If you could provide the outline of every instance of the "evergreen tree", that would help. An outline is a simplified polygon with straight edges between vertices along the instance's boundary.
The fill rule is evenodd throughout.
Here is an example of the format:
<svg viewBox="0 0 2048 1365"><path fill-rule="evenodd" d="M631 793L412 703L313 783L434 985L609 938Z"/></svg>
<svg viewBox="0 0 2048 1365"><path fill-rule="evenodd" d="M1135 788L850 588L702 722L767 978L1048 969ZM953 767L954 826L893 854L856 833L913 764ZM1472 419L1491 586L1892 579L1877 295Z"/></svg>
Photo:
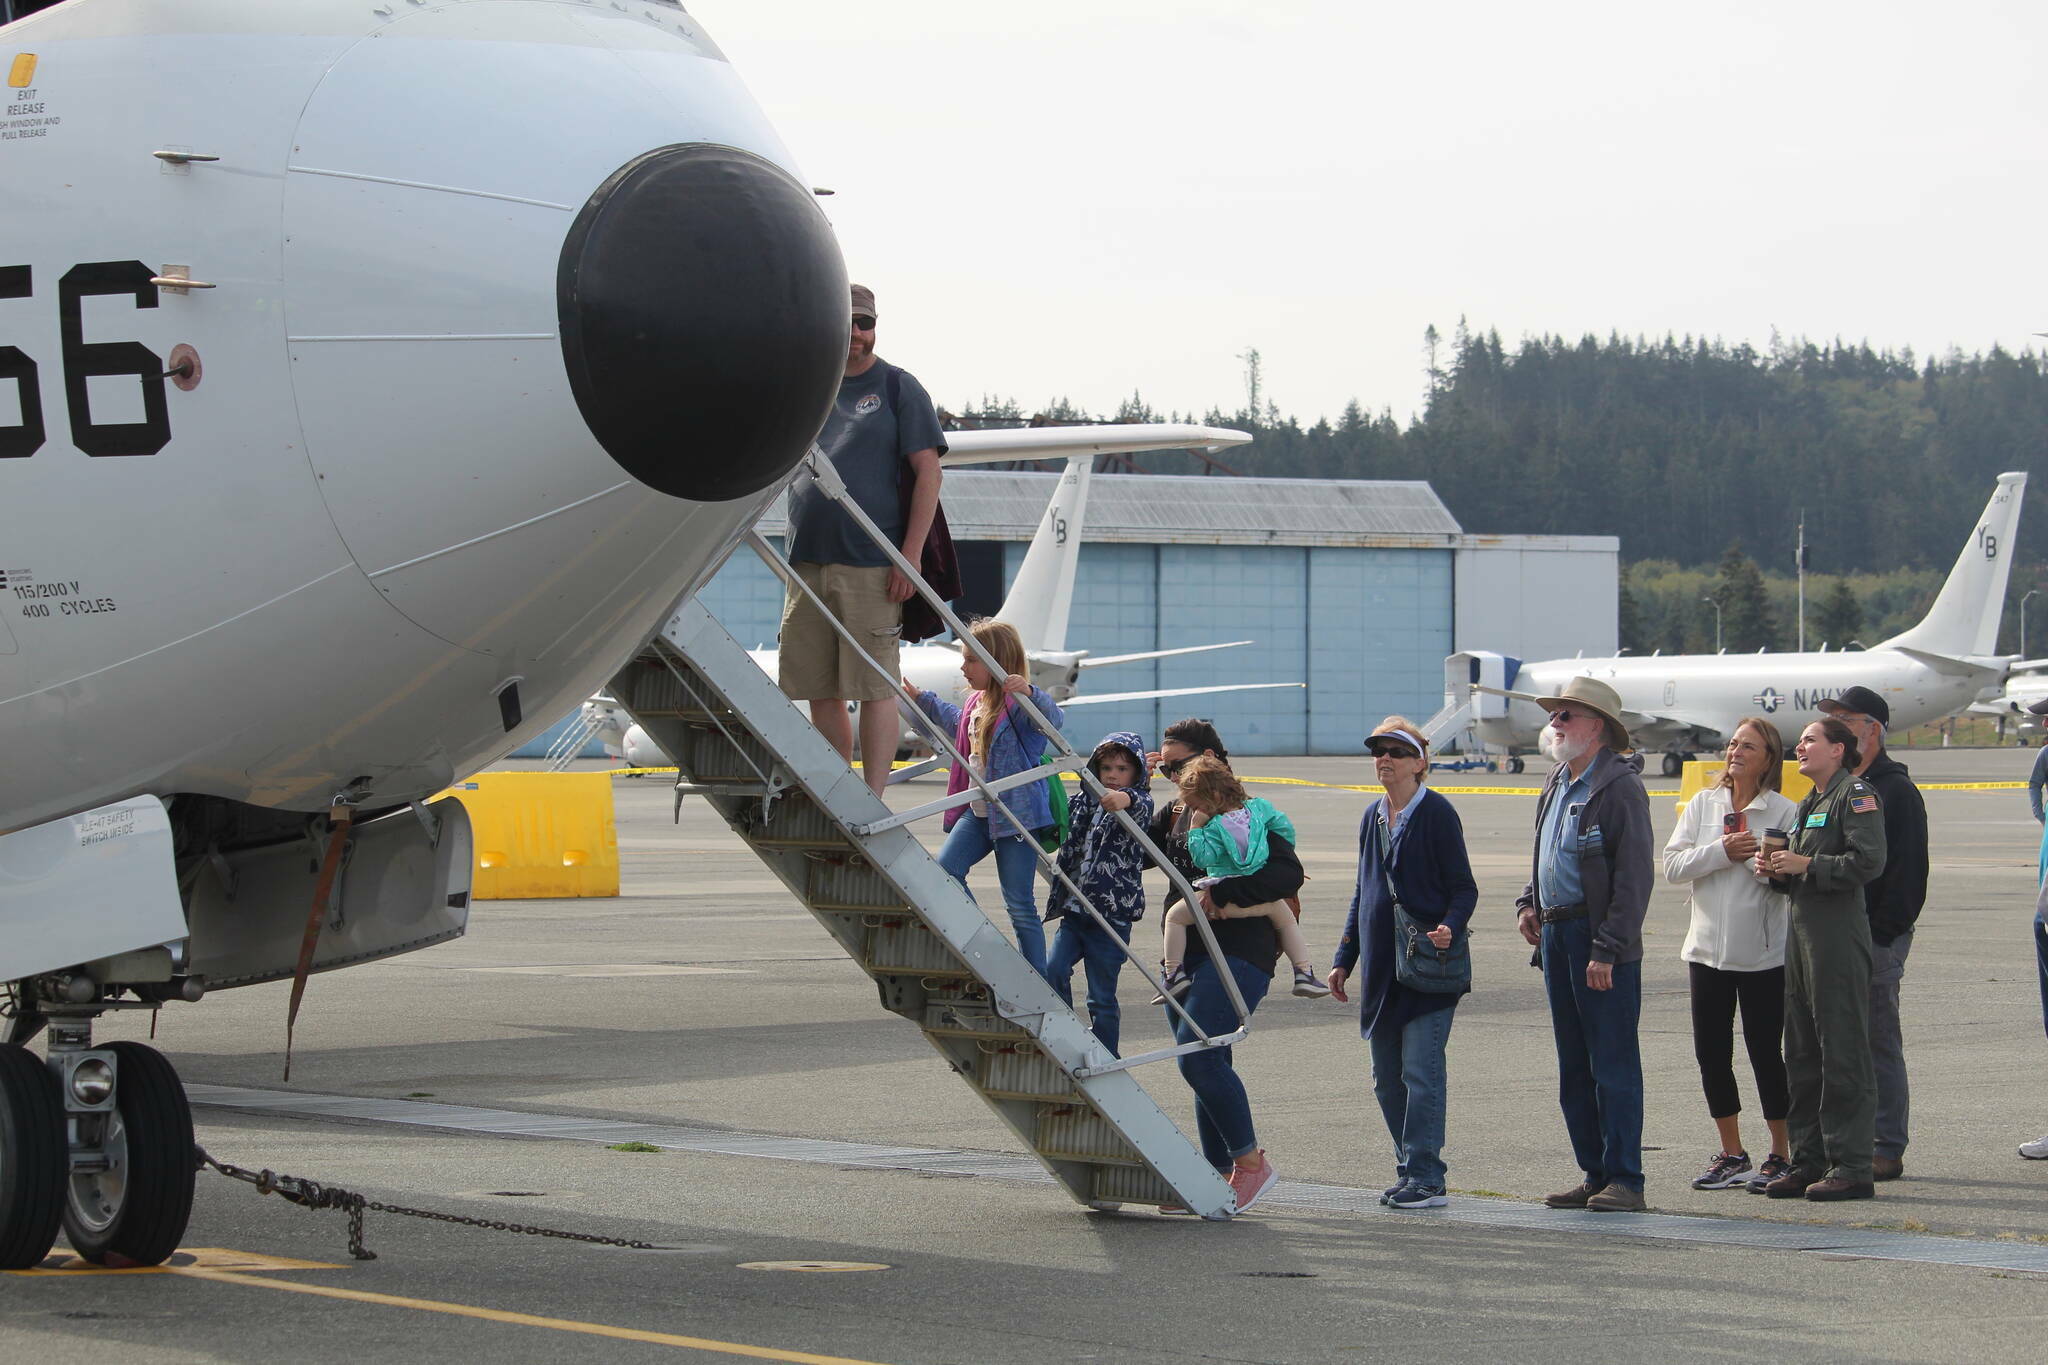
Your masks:
<svg viewBox="0 0 2048 1365"><path fill-rule="evenodd" d="M1644 631L1644 615L1631 589L1629 572L1625 567L1619 575L1618 590L1618 636L1620 648L1630 653L1646 653Z"/></svg>
<svg viewBox="0 0 2048 1365"><path fill-rule="evenodd" d="M1815 628L1821 640L1829 643L1832 648L1845 648L1860 635L1863 622L1863 607L1847 579L1837 577L1821 602Z"/></svg>
<svg viewBox="0 0 2048 1365"><path fill-rule="evenodd" d="M1722 644L1728 653L1751 653L1761 648L1777 646L1777 631L1762 574L1755 562L1744 553L1739 540L1730 543L1723 555L1713 596L1720 603Z"/></svg>

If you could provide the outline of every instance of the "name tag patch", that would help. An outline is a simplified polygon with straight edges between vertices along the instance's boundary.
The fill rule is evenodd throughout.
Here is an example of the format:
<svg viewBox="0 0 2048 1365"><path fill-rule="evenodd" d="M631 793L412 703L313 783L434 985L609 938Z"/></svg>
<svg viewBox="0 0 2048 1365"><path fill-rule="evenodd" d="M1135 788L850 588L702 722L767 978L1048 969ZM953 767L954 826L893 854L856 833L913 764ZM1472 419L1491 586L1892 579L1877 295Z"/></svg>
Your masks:
<svg viewBox="0 0 2048 1365"><path fill-rule="evenodd" d="M1827 822L1827 816L1825 812L1814 812L1807 817L1806 824L1808 828L1824 827Z"/></svg>
<svg viewBox="0 0 2048 1365"><path fill-rule="evenodd" d="M1877 799L1873 796L1865 796L1861 797L1852 797L1849 808L1855 813L1874 813L1878 808Z"/></svg>

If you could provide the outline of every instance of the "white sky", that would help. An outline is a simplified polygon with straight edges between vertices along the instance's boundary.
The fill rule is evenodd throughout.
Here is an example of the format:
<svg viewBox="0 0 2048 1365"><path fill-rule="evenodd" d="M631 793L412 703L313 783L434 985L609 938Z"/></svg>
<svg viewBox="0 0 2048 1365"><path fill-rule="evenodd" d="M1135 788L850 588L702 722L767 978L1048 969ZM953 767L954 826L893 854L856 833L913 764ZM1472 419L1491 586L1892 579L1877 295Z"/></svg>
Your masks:
<svg viewBox="0 0 2048 1365"><path fill-rule="evenodd" d="M917 373L941 404L957 408L991 392L1036 408L1058 394L1101 412L1135 389L1160 410L1239 405L1246 348L1262 351L1267 397L1306 423L1353 398L1406 419L1421 398L1423 327L1498 329L1507 344L1541 333L1705 334L1765 347L1772 331L1930 352L2027 347L2048 322L2039 266L2048 215L2047 5L2003 0L1727 3L1336 3L1331 0L1054 0L997 6L949 0L686 0L741 73L826 201L855 279L877 289L881 353Z"/></svg>

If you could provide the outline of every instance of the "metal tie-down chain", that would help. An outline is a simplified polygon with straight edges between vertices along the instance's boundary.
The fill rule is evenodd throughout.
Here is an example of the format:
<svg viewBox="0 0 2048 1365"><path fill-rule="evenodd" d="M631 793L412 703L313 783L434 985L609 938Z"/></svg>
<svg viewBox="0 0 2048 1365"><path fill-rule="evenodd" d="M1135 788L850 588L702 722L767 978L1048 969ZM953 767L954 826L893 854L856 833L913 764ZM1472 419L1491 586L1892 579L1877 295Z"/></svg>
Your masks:
<svg viewBox="0 0 2048 1365"><path fill-rule="evenodd" d="M638 1250L654 1250L650 1243L386 1204L342 1188L271 1171L252 1171L216 1160L202 1147L194 1146L197 1167L213 1169L228 1178L254 1185L260 1194L276 1194L289 1202L311 1209L342 1209L348 1214L349 1253L357 1260L377 1260L377 1254L367 1249L363 1240L364 1214L373 1211L500 1231Z"/></svg>

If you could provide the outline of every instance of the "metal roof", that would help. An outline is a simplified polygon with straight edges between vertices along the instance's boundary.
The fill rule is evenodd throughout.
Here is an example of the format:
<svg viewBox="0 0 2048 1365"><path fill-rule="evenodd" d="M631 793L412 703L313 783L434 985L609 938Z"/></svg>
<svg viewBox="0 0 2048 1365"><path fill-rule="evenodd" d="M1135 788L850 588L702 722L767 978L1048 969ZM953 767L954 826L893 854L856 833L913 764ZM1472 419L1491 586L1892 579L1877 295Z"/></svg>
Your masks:
<svg viewBox="0 0 2048 1365"><path fill-rule="evenodd" d="M1458 543L1462 529L1427 482L1095 474L1091 481L1084 536L1091 542L1415 546L1441 548ZM1059 475L1051 472L947 470L941 499L954 537L975 540L1028 540L1038 527ZM781 535L787 514L780 501L758 524L763 535Z"/></svg>

